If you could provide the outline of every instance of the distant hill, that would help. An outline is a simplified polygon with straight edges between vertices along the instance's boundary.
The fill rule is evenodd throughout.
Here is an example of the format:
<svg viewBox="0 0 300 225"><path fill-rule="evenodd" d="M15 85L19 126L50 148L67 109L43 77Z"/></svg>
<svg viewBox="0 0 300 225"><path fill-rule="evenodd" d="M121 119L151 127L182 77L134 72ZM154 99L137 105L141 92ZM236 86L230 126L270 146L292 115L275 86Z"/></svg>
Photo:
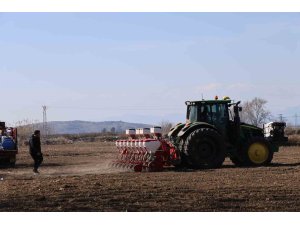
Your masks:
<svg viewBox="0 0 300 225"><path fill-rule="evenodd" d="M53 122L48 122L48 125L50 130L52 134L69 134L90 133L99 133L99 132L115 130L117 132L124 132L126 129L131 128L141 128L150 127L154 125L135 123L131 123L120 121L108 121L100 122L78 121L51 121ZM41 127L41 124L38 126Z"/></svg>

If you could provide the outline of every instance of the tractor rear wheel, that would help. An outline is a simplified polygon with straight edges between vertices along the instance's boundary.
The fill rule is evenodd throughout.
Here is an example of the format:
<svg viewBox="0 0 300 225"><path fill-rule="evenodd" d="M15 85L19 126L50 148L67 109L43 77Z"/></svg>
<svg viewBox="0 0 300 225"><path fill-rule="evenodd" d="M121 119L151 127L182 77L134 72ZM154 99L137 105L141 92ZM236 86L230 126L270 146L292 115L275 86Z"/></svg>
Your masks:
<svg viewBox="0 0 300 225"><path fill-rule="evenodd" d="M186 158L185 160L185 155L183 154L184 150L185 142L185 138L181 137L178 145L178 148L181 160L180 159L180 163L173 164L177 170L178 168L179 170L183 168L188 167L187 162Z"/></svg>
<svg viewBox="0 0 300 225"><path fill-rule="evenodd" d="M221 167L225 160L225 145L222 136L213 129L209 128L200 128L191 133L186 139L184 147L184 151L185 159L190 167L195 168L217 168Z"/></svg>
<svg viewBox="0 0 300 225"><path fill-rule="evenodd" d="M269 164L272 162L274 153L271 149L269 142L262 137L256 137L252 139L251 139L249 143L245 146L243 153L245 160L245 165L248 166L264 166Z"/></svg>

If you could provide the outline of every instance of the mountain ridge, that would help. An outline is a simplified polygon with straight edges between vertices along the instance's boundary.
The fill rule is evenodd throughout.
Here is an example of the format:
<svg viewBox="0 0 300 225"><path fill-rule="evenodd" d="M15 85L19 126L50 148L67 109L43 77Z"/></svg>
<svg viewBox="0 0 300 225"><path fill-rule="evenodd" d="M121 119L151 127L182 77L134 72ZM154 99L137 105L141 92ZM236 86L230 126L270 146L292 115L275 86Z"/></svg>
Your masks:
<svg viewBox="0 0 300 225"><path fill-rule="evenodd" d="M51 134L75 134L92 133L111 132L109 131L118 132L123 132L127 129L132 128L141 128L150 127L154 125L140 123L136 123L121 121L102 121L98 122L90 121L76 120L72 120L74 121L51 121L47 123L49 130ZM40 123L36 125L38 126L37 127L42 130L43 125L44 124Z"/></svg>

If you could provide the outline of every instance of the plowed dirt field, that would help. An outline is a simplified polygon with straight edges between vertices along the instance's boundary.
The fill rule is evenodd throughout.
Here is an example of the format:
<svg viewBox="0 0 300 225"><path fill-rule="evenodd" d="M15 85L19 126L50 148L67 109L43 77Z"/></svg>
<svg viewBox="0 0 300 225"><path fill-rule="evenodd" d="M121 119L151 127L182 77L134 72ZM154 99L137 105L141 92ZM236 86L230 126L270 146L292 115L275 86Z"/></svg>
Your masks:
<svg viewBox="0 0 300 225"><path fill-rule="evenodd" d="M16 168L0 168L0 211L12 211L16 212L23 211L102 211L116 211L120 212L131 211L195 212L234 211L300 211L300 147L289 147L281 148L279 153L275 154L273 163L270 167L254 168L235 168L228 159L222 169L215 170L183 171L177 171L170 169L160 173L135 173L109 167L109 162L114 158L116 151L113 143L96 143L78 143L69 145L49 146L43 146L44 158L44 163L40 170L41 175L33 175L32 170L32 161L26 148L21 148L18 157Z"/></svg>

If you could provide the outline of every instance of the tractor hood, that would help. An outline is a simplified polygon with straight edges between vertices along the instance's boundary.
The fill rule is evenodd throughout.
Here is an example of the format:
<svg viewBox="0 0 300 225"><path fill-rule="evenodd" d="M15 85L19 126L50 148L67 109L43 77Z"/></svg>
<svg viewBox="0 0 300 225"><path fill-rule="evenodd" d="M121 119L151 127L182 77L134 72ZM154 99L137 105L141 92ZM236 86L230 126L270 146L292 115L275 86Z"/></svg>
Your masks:
<svg viewBox="0 0 300 225"><path fill-rule="evenodd" d="M243 123L242 122L240 127L242 132L241 135L245 137L250 137L248 136L257 137L259 136L262 137L264 136L264 131L263 129L250 124Z"/></svg>
<svg viewBox="0 0 300 225"><path fill-rule="evenodd" d="M241 127L248 128L249 129L253 129L263 131L263 129L259 127L249 124L245 123L241 123Z"/></svg>

